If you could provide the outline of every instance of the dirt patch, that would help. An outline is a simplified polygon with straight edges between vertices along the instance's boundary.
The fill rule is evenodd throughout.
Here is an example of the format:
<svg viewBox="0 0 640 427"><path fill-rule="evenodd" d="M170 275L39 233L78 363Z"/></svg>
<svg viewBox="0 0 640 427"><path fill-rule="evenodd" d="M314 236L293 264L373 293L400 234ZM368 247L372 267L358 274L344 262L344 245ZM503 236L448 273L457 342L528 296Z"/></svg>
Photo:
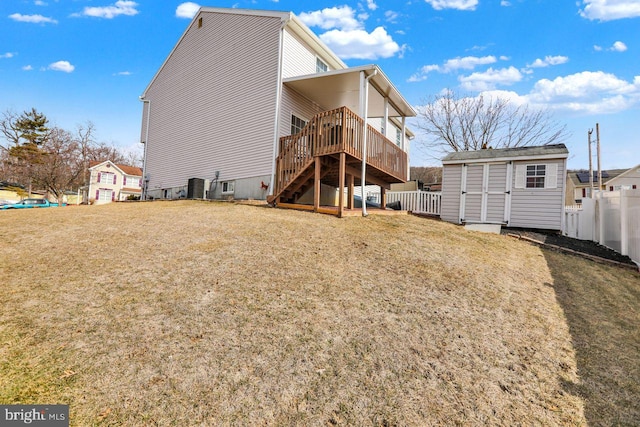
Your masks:
<svg viewBox="0 0 640 427"><path fill-rule="evenodd" d="M503 229L501 234L511 234L542 242L548 245L556 246L583 254L633 266L637 265L627 256L621 254L609 248L592 241L576 239L550 232L546 232L518 229Z"/></svg>

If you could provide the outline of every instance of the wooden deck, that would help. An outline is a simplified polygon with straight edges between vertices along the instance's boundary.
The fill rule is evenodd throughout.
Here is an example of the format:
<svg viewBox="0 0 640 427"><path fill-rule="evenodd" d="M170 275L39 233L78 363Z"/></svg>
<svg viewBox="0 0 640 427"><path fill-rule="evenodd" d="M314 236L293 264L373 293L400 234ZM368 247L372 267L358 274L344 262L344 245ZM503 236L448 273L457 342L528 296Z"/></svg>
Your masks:
<svg viewBox="0 0 640 427"><path fill-rule="evenodd" d="M385 191L390 188L391 183L406 182L408 168L407 153L370 126L365 127L365 121L346 107L320 113L313 117L299 133L280 138L279 154L276 159L276 169L273 195L268 197L268 203L284 207L298 206L297 209L310 210L332 214L336 208L339 216L351 215L354 195L353 190L356 185L377 185L381 187L381 205L385 206ZM337 188L340 195L346 190L348 195L347 200L340 198L338 207L320 206L320 184L328 185ZM299 200L306 192L314 190L313 206L298 204ZM361 169L366 135L366 160L367 168L364 181ZM388 210L378 209L384 213Z"/></svg>

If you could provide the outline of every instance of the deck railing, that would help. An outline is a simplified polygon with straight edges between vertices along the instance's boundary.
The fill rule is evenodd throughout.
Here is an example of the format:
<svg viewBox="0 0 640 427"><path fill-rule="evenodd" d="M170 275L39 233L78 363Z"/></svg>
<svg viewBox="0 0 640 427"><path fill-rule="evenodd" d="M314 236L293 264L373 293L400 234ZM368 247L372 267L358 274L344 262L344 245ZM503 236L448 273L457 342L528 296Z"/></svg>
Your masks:
<svg viewBox="0 0 640 427"><path fill-rule="evenodd" d="M320 113L314 116L299 133L282 137L280 139L279 153L276 159L276 181L273 195L278 195L309 166L315 156L320 156L344 152L362 161L362 153L364 129L364 120L345 106L340 108ZM402 181L406 180L407 172L407 153L371 126L367 126L367 164Z"/></svg>

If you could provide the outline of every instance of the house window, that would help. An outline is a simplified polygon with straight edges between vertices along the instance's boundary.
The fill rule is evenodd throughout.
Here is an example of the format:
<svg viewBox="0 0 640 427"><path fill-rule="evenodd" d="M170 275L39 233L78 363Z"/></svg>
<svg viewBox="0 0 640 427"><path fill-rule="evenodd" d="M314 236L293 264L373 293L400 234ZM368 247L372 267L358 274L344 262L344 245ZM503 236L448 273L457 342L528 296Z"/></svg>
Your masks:
<svg viewBox="0 0 640 427"><path fill-rule="evenodd" d="M327 72L328 70L328 65L323 61L320 58L316 57L316 73L320 73Z"/></svg>
<svg viewBox="0 0 640 427"><path fill-rule="evenodd" d="M106 172L99 172L97 182L101 183L110 184L115 184L116 182L116 177L114 173Z"/></svg>
<svg viewBox="0 0 640 427"><path fill-rule="evenodd" d="M402 142L402 132L400 129L396 128L396 145L401 146Z"/></svg>
<svg viewBox="0 0 640 427"><path fill-rule="evenodd" d="M98 189L97 192L96 197L96 201L112 201L114 197L114 194L112 190L108 189Z"/></svg>
<svg viewBox="0 0 640 427"><path fill-rule="evenodd" d="M307 123L308 122L292 114L291 119L291 135L294 135L302 131L302 130L306 125Z"/></svg>
<svg viewBox="0 0 640 427"><path fill-rule="evenodd" d="M140 187L140 179L137 177L130 177L125 176L124 179L123 185L129 188L133 188Z"/></svg>
<svg viewBox="0 0 640 427"><path fill-rule="evenodd" d="M234 181L225 181L221 183L222 187L222 193L224 194L233 193L234 191Z"/></svg>
<svg viewBox="0 0 640 427"><path fill-rule="evenodd" d="M545 188L546 165L542 164L538 165L527 165L526 174L526 188Z"/></svg>

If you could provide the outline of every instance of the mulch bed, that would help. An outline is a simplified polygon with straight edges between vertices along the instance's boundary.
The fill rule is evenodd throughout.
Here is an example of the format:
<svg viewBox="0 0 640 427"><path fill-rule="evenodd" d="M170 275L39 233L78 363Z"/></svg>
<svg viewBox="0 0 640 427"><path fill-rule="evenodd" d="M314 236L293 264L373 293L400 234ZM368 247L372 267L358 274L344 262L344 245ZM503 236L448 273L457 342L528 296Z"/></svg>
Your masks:
<svg viewBox="0 0 640 427"><path fill-rule="evenodd" d="M547 246L556 247L570 251L576 252L580 255L586 255L590 257L596 257L622 264L632 266L637 268L637 266L630 258L615 251L596 242L571 238L563 235L551 232L534 231L523 229L506 229L502 228L502 234L509 235L514 235L518 237L543 243Z"/></svg>

